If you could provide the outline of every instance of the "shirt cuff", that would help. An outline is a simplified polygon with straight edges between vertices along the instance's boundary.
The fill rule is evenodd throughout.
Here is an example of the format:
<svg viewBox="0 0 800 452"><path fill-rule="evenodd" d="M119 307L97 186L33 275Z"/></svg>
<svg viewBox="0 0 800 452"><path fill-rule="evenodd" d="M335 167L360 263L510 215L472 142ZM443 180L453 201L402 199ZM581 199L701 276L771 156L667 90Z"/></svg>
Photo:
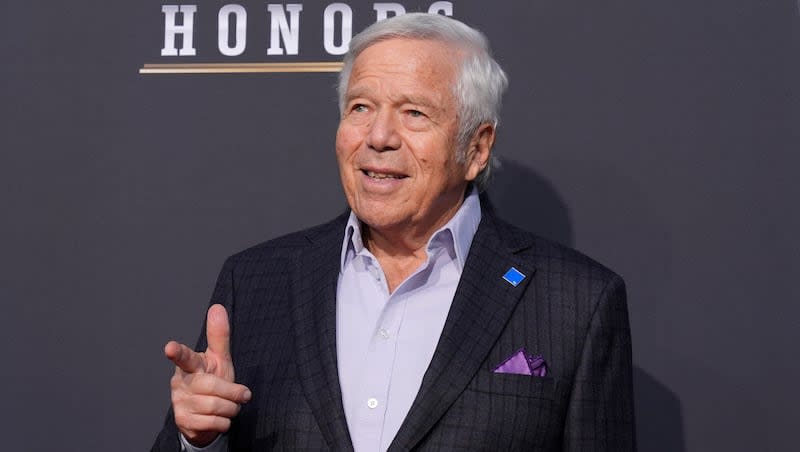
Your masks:
<svg viewBox="0 0 800 452"><path fill-rule="evenodd" d="M185 452L227 452L228 439L226 434L221 434L211 443L204 447L197 447L190 444L183 434L178 433L181 445L181 450Z"/></svg>

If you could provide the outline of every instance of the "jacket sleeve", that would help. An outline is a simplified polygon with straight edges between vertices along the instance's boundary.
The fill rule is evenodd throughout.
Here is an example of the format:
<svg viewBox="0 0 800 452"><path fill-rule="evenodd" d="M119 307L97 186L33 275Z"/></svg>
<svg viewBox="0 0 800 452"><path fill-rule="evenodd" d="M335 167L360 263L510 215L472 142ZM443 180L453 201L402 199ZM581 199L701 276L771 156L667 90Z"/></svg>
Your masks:
<svg viewBox="0 0 800 452"><path fill-rule="evenodd" d="M227 259L222 268L218 277L215 288L210 301L209 307L214 304L222 304L228 312L229 319L233 319L234 300L233 269L235 265L233 257ZM182 446L180 439L180 434L175 423L172 407L170 407L167 413L163 427L159 433L150 452L180 452L185 450ZM204 351L207 347L207 343L205 333L205 319L195 348L196 351ZM233 335L233 322L231 322L231 335Z"/></svg>
<svg viewBox="0 0 800 452"><path fill-rule="evenodd" d="M572 384L563 437L565 451L598 452L603 451L624 452L636 450L632 376L632 358L630 328L626 302L626 292L624 282L616 275L606 286L598 298L582 348L580 361Z"/></svg>

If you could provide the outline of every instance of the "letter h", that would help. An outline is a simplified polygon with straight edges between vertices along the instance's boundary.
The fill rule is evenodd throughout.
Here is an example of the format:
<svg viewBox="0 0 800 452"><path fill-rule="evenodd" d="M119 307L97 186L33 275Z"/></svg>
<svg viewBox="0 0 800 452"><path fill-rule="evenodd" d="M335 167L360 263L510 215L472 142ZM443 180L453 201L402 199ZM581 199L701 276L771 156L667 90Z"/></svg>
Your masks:
<svg viewBox="0 0 800 452"><path fill-rule="evenodd" d="M193 45L193 22L194 14L197 10L197 5L162 5L162 11L165 16L164 48L161 51L161 56L196 56L196 51ZM182 46L179 52L175 46L175 36L178 34L182 35ZM183 25L176 25L176 14L179 10L183 16Z"/></svg>

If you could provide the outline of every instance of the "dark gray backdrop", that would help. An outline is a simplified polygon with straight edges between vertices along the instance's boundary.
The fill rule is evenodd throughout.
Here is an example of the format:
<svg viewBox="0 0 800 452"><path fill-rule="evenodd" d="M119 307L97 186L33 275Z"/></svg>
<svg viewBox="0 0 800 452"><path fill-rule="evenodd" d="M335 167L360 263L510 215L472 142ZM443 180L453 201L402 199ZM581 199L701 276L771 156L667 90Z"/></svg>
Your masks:
<svg viewBox="0 0 800 452"><path fill-rule="evenodd" d="M496 150L505 163L490 194L504 215L520 225L585 251L621 273L628 282L634 345L637 423L642 451L795 451L800 399L799 328L800 214L798 210L800 37L798 3L788 0L553 1L455 1L455 16L485 31L511 80ZM332 147L337 118L333 74L139 75L141 64L190 60L162 58L163 25L160 2L32 2L13 0L0 5L0 301L0 401L0 441L3 450L139 451L148 449L167 409L170 368L161 347L170 338L194 342L218 268L226 256L249 245L329 218L344 208ZM197 56L190 61L286 61L266 56L266 2L245 1L251 21L247 52L238 60L224 60L216 50L216 12L223 1L198 1ZM321 59L321 1L304 1L300 59ZM357 31L375 19L370 2L352 2ZM426 9L430 2L402 2L409 10Z"/></svg>

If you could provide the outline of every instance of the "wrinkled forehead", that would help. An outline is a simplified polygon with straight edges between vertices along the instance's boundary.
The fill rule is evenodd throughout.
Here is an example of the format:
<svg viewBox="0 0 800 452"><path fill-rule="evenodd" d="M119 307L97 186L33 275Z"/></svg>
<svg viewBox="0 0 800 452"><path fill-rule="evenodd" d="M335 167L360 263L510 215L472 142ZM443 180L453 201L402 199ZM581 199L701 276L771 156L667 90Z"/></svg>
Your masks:
<svg viewBox="0 0 800 452"><path fill-rule="evenodd" d="M374 42L360 51L354 60L349 78L348 85L361 74L372 72L385 72L389 74L405 75L414 74L431 82L453 84L459 71L464 52L462 47L445 40L396 37Z"/></svg>
<svg viewBox="0 0 800 452"><path fill-rule="evenodd" d="M354 56L354 63L366 51L376 46L380 46L384 48L390 48L404 44L419 45L426 45L437 48L441 53L442 57L453 58L453 62L458 62L466 54L470 52L470 47L468 43L458 41L444 37L434 36L429 37L407 36L385 36L375 40L359 50Z"/></svg>

